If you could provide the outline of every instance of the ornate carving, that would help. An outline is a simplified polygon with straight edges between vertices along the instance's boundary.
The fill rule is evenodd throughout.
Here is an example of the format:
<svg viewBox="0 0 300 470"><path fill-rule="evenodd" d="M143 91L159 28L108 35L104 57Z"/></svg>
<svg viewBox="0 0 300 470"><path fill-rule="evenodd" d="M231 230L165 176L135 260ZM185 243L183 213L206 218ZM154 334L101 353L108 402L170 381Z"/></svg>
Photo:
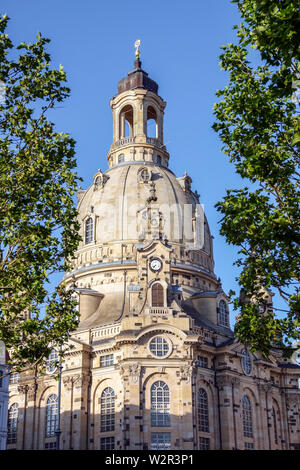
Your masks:
<svg viewBox="0 0 300 470"><path fill-rule="evenodd" d="M230 386L234 385L235 386L239 386L240 384L240 379L237 377L232 376L228 375L223 375L221 376L217 376L216 380L218 388L222 389L226 386Z"/></svg>
<svg viewBox="0 0 300 470"><path fill-rule="evenodd" d="M293 405L298 406L300 402L300 393L287 393L286 396L286 400L289 407L293 407Z"/></svg>
<svg viewBox="0 0 300 470"><path fill-rule="evenodd" d="M79 389L84 387L84 386L89 384L90 378L89 376L85 375L76 375L73 377L73 381L75 389Z"/></svg>
<svg viewBox="0 0 300 470"><path fill-rule="evenodd" d="M185 381L188 383L190 383L192 375L193 369L193 367L189 365L185 365L180 368L180 373L179 371L180 379L181 381Z"/></svg>
<svg viewBox="0 0 300 470"><path fill-rule="evenodd" d="M26 400L30 401L33 399L34 393L34 388L35 384L20 384L18 387L18 393L21 395L20 400L21 402L25 402Z"/></svg>
<svg viewBox="0 0 300 470"><path fill-rule="evenodd" d="M206 383L208 384L212 384L213 386L214 380L213 382L212 377L203 373L199 373L198 369L197 371L197 378L201 383L201 381Z"/></svg>
<svg viewBox="0 0 300 470"><path fill-rule="evenodd" d="M272 384L260 383L257 386L259 391L266 392L271 392L271 393L273 392L273 388Z"/></svg>
<svg viewBox="0 0 300 470"><path fill-rule="evenodd" d="M36 383L32 383L28 385L27 393L27 397L29 401L30 401L34 400L36 392L38 388L38 384Z"/></svg>
<svg viewBox="0 0 300 470"><path fill-rule="evenodd" d="M141 367L139 364L135 363L135 364L129 366L129 370L130 378L133 383L137 383L139 380L141 371Z"/></svg>
<svg viewBox="0 0 300 470"><path fill-rule="evenodd" d="M141 373L141 368L140 364L136 363L132 363L134 364L121 364L119 367L120 373L123 381L129 381L129 383L135 384L139 382L140 377Z"/></svg>
<svg viewBox="0 0 300 470"><path fill-rule="evenodd" d="M71 376L64 376L62 380L63 380L63 384L65 388L69 391L72 389L73 383L73 377Z"/></svg>
<svg viewBox="0 0 300 470"><path fill-rule="evenodd" d="M18 388L18 393L21 394L26 394L29 388L28 384L21 384L23 385L19 385Z"/></svg>

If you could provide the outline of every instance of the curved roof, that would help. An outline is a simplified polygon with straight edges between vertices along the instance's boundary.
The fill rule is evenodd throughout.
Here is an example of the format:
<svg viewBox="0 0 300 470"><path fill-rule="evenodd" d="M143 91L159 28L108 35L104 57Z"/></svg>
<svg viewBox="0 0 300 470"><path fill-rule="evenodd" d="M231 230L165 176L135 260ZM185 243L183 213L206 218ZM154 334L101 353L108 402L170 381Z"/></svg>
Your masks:
<svg viewBox="0 0 300 470"><path fill-rule="evenodd" d="M93 213L98 218L95 237L97 244L112 242L122 242L130 240L138 242L142 240L141 231L147 228L147 222L145 214L147 207L151 206L151 210L157 207L162 215L161 221L162 230L166 232L166 237L170 243L187 243L189 235L186 231L184 223L188 221L188 227L191 227L191 217L194 212L198 202L192 191L184 189L173 173L165 167L148 162L130 162L121 164L105 172L106 180L102 189L96 189L94 183L90 186L81 199L78 208L80 221L83 229L82 223L89 213ZM205 217L204 242L203 250L212 258L212 243L208 224ZM151 181L144 183L140 181L139 172L146 167L151 174ZM153 197L149 204L149 198Z"/></svg>

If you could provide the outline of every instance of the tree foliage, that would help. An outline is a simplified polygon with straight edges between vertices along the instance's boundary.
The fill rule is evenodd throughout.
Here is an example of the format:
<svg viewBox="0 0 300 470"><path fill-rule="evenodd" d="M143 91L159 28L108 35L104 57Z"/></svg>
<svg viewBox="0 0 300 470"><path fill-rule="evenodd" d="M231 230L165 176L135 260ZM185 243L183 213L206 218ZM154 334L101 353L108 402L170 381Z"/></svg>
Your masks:
<svg viewBox="0 0 300 470"><path fill-rule="evenodd" d="M8 19L5 14L0 20L0 82L1 86L0 119L0 246L1 250L0 269L0 336L9 351L11 363L19 368L38 362L47 357L52 347L62 345L65 341L69 332L78 325L78 315L71 291L61 284L49 293L49 278L52 273L67 270L79 242L77 215L72 198L77 187L78 178L73 170L76 166L74 146L75 142L68 134L56 132L54 124L47 118L47 113L69 96L70 91L66 84L66 75L62 67L51 69L49 53L45 49L50 41L38 34L35 43L22 43L15 47L6 32Z"/></svg>
<svg viewBox="0 0 300 470"><path fill-rule="evenodd" d="M229 73L229 84L222 90L217 90L217 96L221 99L214 106L215 121L213 128L220 136L224 152L235 166L236 172L247 182L244 188L227 190L227 196L215 206L222 215L221 232L229 243L239 247L239 259L235 262L241 269L238 280L244 295L234 300L235 308L242 311L234 330L239 340L250 345L253 351L261 350L266 356L275 342L287 355L291 352L291 342L299 336L300 314L299 275L299 222L300 218L299 205L299 160L300 130L298 93L300 81L300 5L298 0L232 0L237 4L243 21L239 26L235 26L237 41L222 47L221 68ZM264 301L262 287L278 292L286 303L286 313L282 316L277 316L271 308L261 315L259 307Z"/></svg>

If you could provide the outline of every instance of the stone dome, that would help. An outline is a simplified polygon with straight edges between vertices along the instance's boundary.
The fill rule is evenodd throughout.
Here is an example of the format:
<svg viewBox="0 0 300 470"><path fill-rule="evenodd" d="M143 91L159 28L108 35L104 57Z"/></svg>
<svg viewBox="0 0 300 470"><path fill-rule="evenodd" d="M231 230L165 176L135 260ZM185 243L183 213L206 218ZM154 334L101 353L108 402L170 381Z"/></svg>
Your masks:
<svg viewBox="0 0 300 470"><path fill-rule="evenodd" d="M109 243L110 245L130 242L139 243L153 238L153 234L157 229L156 237L190 250L193 243L192 222L192 218L195 217L196 206L199 202L189 186L185 187L186 181L190 184L191 180L188 176L177 179L173 172L167 168L148 162L132 162L119 165L108 170L103 175L100 171L95 175L93 184L86 191L81 193L78 208L81 225L81 235L83 239L79 249L94 250L95 246ZM209 260L211 269L213 269L213 263L212 242L208 224L205 217L204 242L200 250ZM85 244L84 221L92 216L95 221L95 235L90 244ZM147 227L148 218L147 210L151 206L149 215L151 228ZM99 175L103 182L100 186L97 182ZM142 172L146 173L146 181L142 179ZM157 209L159 213L159 221L155 216ZM195 260L195 263L201 265L201 261Z"/></svg>
<svg viewBox="0 0 300 470"><path fill-rule="evenodd" d="M220 281L215 277L212 241L208 223L199 200L199 195L192 190L192 178L186 174L178 179L169 168L169 155L163 141L163 117L166 104L158 94L153 82L140 68L140 62L133 73L119 83L119 92L110 102L113 115L113 141L107 156L109 168L103 172L99 169L94 175L92 182L88 189L78 191L78 216L82 239L75 257L72 271L65 276L68 285L75 285L80 299L80 329L87 329L118 322L125 316L144 314L154 306L164 315L175 315L180 312L197 319L199 310L203 311L202 315L217 323L217 304L222 293ZM149 133L149 120L155 123L155 135Z"/></svg>

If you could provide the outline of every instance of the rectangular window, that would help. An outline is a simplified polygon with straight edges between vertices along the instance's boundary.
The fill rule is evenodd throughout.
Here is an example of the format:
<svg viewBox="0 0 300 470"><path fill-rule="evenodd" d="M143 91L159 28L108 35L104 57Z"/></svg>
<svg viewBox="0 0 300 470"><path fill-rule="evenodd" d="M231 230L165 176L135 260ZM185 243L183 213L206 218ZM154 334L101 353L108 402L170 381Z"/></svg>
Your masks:
<svg viewBox="0 0 300 470"><path fill-rule="evenodd" d="M245 450L254 450L254 445L253 443L245 442Z"/></svg>
<svg viewBox="0 0 300 470"><path fill-rule="evenodd" d="M199 367L208 368L208 358L203 356L199 356L198 354L197 359L197 366Z"/></svg>
<svg viewBox="0 0 300 470"><path fill-rule="evenodd" d="M110 366L114 364L114 355L112 354L108 355L107 355L100 357L100 367L105 367Z"/></svg>
<svg viewBox="0 0 300 470"><path fill-rule="evenodd" d="M45 449L48 450L55 450L56 448L56 442L47 442L49 443L45 443Z"/></svg>
<svg viewBox="0 0 300 470"><path fill-rule="evenodd" d="M199 450L209 450L210 448L210 439L208 438L200 437L199 440Z"/></svg>
<svg viewBox="0 0 300 470"><path fill-rule="evenodd" d="M151 449L154 450L170 450L171 448L171 433L151 433Z"/></svg>
<svg viewBox="0 0 300 470"><path fill-rule="evenodd" d="M115 414L113 413L109 413L111 414L105 414L101 415L100 422L100 426L101 432L103 432L114 431L115 427Z"/></svg>
<svg viewBox="0 0 300 470"><path fill-rule="evenodd" d="M115 438L113 437L105 437L100 439L100 449L103 450L114 450L115 448Z"/></svg>
<svg viewBox="0 0 300 470"><path fill-rule="evenodd" d="M11 384L17 384L19 381L19 373L15 372L16 373L11 373L10 376L10 380L9 380Z"/></svg>
<svg viewBox="0 0 300 470"><path fill-rule="evenodd" d="M170 415L168 411L157 409L159 410L152 410L151 413L151 426L154 427L169 427L170 425Z"/></svg>

